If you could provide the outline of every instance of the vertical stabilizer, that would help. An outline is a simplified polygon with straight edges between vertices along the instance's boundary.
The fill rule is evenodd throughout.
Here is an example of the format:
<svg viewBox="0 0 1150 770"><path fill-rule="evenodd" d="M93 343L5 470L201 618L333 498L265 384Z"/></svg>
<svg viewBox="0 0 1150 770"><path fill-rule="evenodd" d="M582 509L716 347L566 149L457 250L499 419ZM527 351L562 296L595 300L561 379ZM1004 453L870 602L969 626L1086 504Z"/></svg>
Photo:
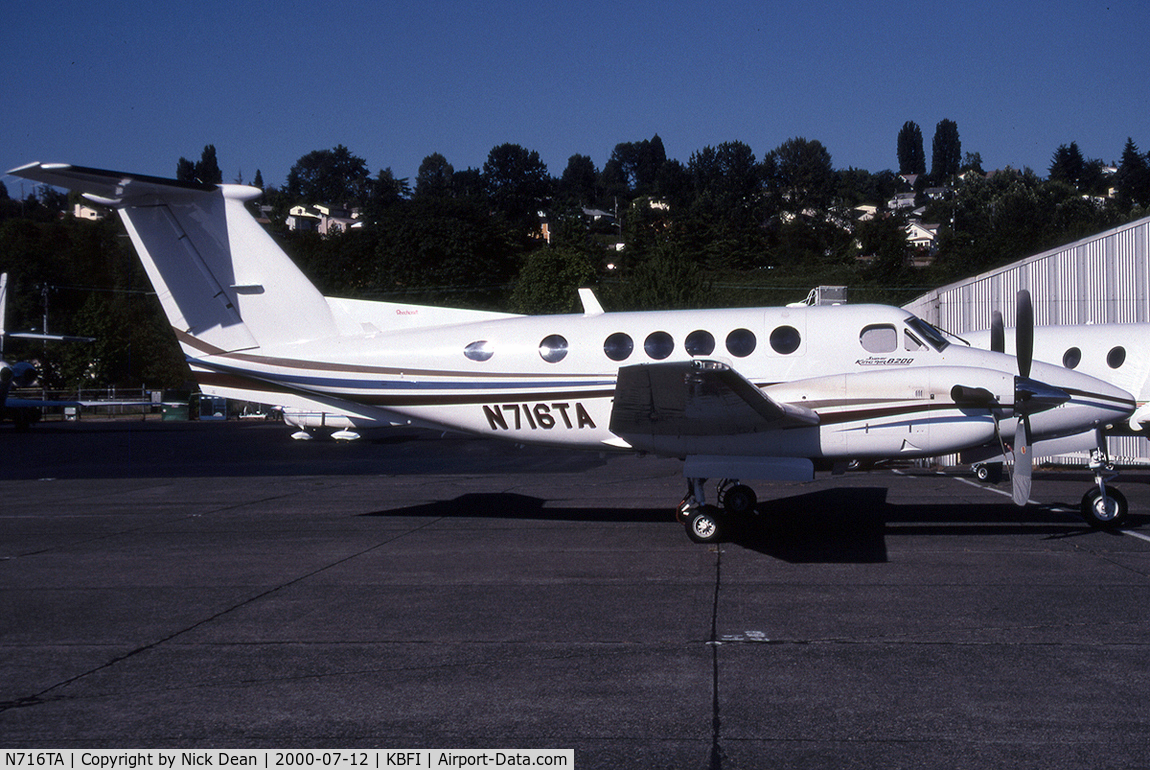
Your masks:
<svg viewBox="0 0 1150 770"><path fill-rule="evenodd" d="M91 200L117 210L141 259L168 318L182 344L199 355L282 345L335 335L336 325L326 300L247 211L243 204L259 195L258 189L239 185L207 185L56 164L31 164L9 173L82 192Z"/></svg>

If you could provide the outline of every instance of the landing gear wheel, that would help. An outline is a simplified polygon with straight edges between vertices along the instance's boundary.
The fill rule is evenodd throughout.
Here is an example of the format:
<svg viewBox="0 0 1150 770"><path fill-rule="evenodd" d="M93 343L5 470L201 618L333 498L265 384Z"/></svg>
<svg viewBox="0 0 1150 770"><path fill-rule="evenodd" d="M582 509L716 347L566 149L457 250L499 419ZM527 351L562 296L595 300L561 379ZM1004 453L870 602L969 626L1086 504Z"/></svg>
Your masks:
<svg viewBox="0 0 1150 770"><path fill-rule="evenodd" d="M753 513L757 504L757 497L753 489L745 485L738 484L725 491L722 498L722 505L726 512L735 516L746 516Z"/></svg>
<svg viewBox="0 0 1150 770"><path fill-rule="evenodd" d="M1090 526L1099 529L1114 529L1121 525L1125 519L1128 512L1128 504L1126 498L1119 490L1107 486L1104 497L1100 488L1096 487L1086 492L1082 499L1081 506L1081 512L1083 517Z"/></svg>
<svg viewBox="0 0 1150 770"><path fill-rule="evenodd" d="M1003 463L976 463L972 468L977 478L981 481L993 484L1001 483L1003 476Z"/></svg>
<svg viewBox="0 0 1150 770"><path fill-rule="evenodd" d="M718 542L722 535L723 529L721 521L718 515L718 510L709 506L701 506L693 511L689 516L686 523L687 536L694 542L703 544Z"/></svg>

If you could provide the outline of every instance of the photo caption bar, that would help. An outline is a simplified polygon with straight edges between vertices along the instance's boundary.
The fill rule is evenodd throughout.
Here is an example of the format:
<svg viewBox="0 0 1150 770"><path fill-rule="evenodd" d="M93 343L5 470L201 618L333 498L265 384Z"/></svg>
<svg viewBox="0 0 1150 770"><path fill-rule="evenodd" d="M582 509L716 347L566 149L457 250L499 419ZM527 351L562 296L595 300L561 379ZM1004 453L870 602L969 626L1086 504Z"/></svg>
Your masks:
<svg viewBox="0 0 1150 770"><path fill-rule="evenodd" d="M417 768L537 767L575 768L574 749L499 749L369 750L333 749L324 751L275 749L244 750L238 749L157 750L151 749L111 750L74 750L5 750L0 770L12 770L16 768L62 768L66 770L137 770L141 768L162 768L166 770L190 770L194 768L252 767L273 770L280 768Z"/></svg>

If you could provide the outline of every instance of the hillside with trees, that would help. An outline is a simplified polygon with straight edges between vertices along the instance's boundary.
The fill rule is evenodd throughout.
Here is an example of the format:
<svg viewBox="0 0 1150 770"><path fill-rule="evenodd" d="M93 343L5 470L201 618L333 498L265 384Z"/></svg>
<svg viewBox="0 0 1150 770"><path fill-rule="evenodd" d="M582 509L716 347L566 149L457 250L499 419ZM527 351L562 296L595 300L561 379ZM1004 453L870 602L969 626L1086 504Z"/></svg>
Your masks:
<svg viewBox="0 0 1150 770"><path fill-rule="evenodd" d="M575 311L578 287L593 285L608 310L767 305L801 300L815 284L848 284L852 301L903 303L926 290L1145 216L1150 205L1150 158L1128 139L1116 164L1085 158L1074 141L1054 149L1045 178L1031 169L983 171L978 152L963 152L957 124L945 119L935 127L928 173L922 128L908 120L892 140L898 171L835 168L831 152L818 141L797 136L760 155L739 140L700 148L684 161L668 157L660 136L618 143L600 168L588 155L574 154L558 174L547 168L536 152L512 143L494 147L481 168L456 169L440 152L424 157L415 180L397 179L389 167L376 171L344 146L308 152L294 164L283 187L264 187L260 171L250 183L265 190L251 210L325 294L538 313ZM77 200L46 187L19 201L0 185L0 270L10 273L9 328L40 328L46 300L51 330L98 337L92 346L41 348L10 341L11 355L41 359L49 388L121 386L181 387L189 376L118 218L88 221L70 215ZM356 212L353 224L327 233L288 229L288 217L295 207L321 204ZM215 146L207 144L198 162L179 157L175 178L208 182L223 181ZM923 223L935 237L926 245L907 238L911 223Z"/></svg>

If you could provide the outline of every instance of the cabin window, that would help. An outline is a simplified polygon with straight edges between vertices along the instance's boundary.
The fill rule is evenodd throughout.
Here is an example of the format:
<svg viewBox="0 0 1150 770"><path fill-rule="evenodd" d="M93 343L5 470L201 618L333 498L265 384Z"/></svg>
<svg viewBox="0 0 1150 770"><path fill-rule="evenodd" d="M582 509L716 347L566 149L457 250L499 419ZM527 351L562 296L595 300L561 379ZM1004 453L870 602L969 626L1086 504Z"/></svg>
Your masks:
<svg viewBox="0 0 1150 770"><path fill-rule="evenodd" d="M770 344L773 350L782 355L788 355L795 352L800 345L801 341L800 333L793 327L784 325L776 328L771 332L770 339Z"/></svg>
<svg viewBox="0 0 1150 770"><path fill-rule="evenodd" d="M712 354L715 348L715 340L712 334L704 330L697 330L689 333L685 340L685 349L688 354L692 356L706 356Z"/></svg>
<svg viewBox="0 0 1150 770"><path fill-rule="evenodd" d="M649 357L656 360L663 360L670 356L674 349L674 341L670 334L662 331L657 331L648 335L644 343L644 350Z"/></svg>
<svg viewBox="0 0 1150 770"><path fill-rule="evenodd" d="M628 358L634 350L634 344L632 338L628 335L622 332L611 334L604 342L603 349L608 358L614 361L622 361Z"/></svg>
<svg viewBox="0 0 1150 770"><path fill-rule="evenodd" d="M1123 346L1116 346L1110 350L1107 356L1107 363L1110 368L1117 369L1121 367L1125 361L1126 357L1126 352Z"/></svg>
<svg viewBox="0 0 1150 770"><path fill-rule="evenodd" d="M726 347L729 353L737 357L745 357L751 354L754 350L757 344L756 338L753 332L744 328L740 328L729 333L726 338Z"/></svg>
<svg viewBox="0 0 1150 770"><path fill-rule="evenodd" d="M1062 360L1065 368L1072 369L1076 369L1081 361L1081 350L1076 347L1070 347L1065 353Z"/></svg>
<svg viewBox="0 0 1150 770"><path fill-rule="evenodd" d="M464 354L468 359L479 362L483 362L492 358L494 351L489 342L484 340L473 342L465 347Z"/></svg>
<svg viewBox="0 0 1150 770"><path fill-rule="evenodd" d="M874 353L887 353L895 351L898 345L898 335L894 326L886 324L870 325L863 328L860 334L860 343L867 352Z"/></svg>
<svg viewBox="0 0 1150 770"><path fill-rule="evenodd" d="M550 363L556 363L564 359L568 352L568 342L562 335L549 335L542 340L539 346L539 352L541 357L546 361Z"/></svg>

